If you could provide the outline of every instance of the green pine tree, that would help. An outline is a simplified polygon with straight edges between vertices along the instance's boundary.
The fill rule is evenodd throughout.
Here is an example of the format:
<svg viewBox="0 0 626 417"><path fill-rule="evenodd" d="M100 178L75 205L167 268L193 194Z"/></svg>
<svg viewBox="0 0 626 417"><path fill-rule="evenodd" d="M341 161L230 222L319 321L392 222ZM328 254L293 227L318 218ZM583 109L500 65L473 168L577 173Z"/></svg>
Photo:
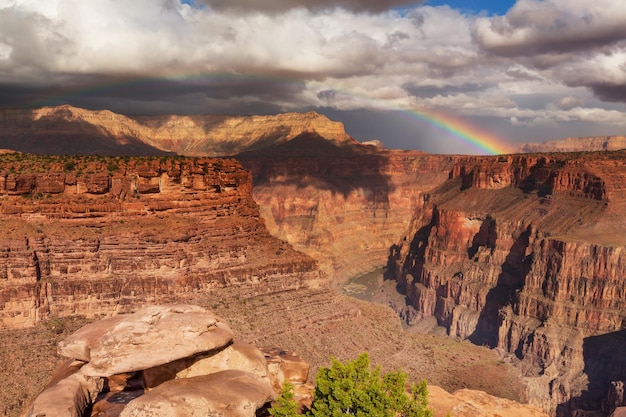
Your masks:
<svg viewBox="0 0 626 417"><path fill-rule="evenodd" d="M290 417L299 416L298 412L299 406L294 397L293 385L289 382L285 382L282 386L281 394L276 400L272 406L269 410L269 413L274 417Z"/></svg>
<svg viewBox="0 0 626 417"><path fill-rule="evenodd" d="M313 417L342 417L348 415L359 417L432 417L432 412L427 409L427 386L425 380L414 387L409 397L406 392L405 388L408 375L401 371L391 372L381 377L380 367L371 368L368 353L363 353L354 360L344 364L332 357L330 368L322 368L318 371L314 399L310 413Z"/></svg>

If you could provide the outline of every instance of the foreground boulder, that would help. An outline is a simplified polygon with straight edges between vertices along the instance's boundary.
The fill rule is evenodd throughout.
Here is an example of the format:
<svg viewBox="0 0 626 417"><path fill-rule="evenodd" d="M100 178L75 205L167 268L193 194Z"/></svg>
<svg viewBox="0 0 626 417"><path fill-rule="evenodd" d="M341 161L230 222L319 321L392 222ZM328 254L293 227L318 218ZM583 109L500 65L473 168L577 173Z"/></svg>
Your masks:
<svg viewBox="0 0 626 417"><path fill-rule="evenodd" d="M102 389L104 384L104 379L97 377L87 377L79 371L85 363L69 359L58 367L44 391L38 396L28 409L23 412L21 416L54 417L81 417L84 411L96 398Z"/></svg>
<svg viewBox="0 0 626 417"><path fill-rule="evenodd" d="M536 407L526 404L522 404L512 400L500 398L488 394L482 391L463 389L457 391L451 394L437 386L429 385L428 390L429 392L428 399L430 407L434 410L434 417L499 417L503 416L510 417L550 417L545 413Z"/></svg>
<svg viewBox="0 0 626 417"><path fill-rule="evenodd" d="M201 416L250 417L276 397L278 380L285 380L284 376L269 372L266 354L252 345L233 341L233 333L227 324L211 312L197 306L174 305L170 306L150 306L133 313L102 320L85 326L59 344L59 352L69 358L56 372L50 384L23 413L21 417L130 417L134 416L185 417Z"/></svg>
<svg viewBox="0 0 626 417"><path fill-rule="evenodd" d="M232 342L233 332L226 323L212 313L201 307L184 305L150 306L128 315L122 315L92 323L82 328L59 344L59 353L63 356L89 362L81 371L84 375L95 376L106 376L146 369L223 347Z"/></svg>
<svg viewBox="0 0 626 417"><path fill-rule="evenodd" d="M217 351L212 351L189 358L185 358L152 368L144 370L143 375L145 389L151 389L166 381L173 379L186 378L211 374L225 370L241 370L253 373L259 379L269 383L268 370L268 364L262 351L252 345L241 342L235 342L225 348Z"/></svg>
<svg viewBox="0 0 626 417"><path fill-rule="evenodd" d="M236 370L227 370L208 375L186 378L176 379L165 382L142 396L130 402L121 413L119 417L189 417L196 416L253 417L258 409L273 399L273 391L268 382L257 379L252 373ZM198 413L203 410L203 414Z"/></svg>

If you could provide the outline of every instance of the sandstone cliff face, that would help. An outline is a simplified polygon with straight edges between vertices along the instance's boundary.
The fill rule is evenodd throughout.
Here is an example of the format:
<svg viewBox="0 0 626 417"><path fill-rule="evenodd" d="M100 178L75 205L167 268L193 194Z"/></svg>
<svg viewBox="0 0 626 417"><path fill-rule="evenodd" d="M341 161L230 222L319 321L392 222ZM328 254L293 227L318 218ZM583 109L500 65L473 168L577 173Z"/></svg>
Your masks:
<svg viewBox="0 0 626 417"><path fill-rule="evenodd" d="M415 210L423 205L423 195L435 185L445 181L457 157L428 155L417 151L394 151L359 145L339 146L315 133L299 135L288 143L236 156L253 174L255 199L259 204L268 228L272 234L290 243L297 249L316 259L323 270L339 282L385 265L388 257L388 248L404 234Z"/></svg>
<svg viewBox="0 0 626 417"><path fill-rule="evenodd" d="M626 148L626 136L600 136L598 137L575 137L548 141L541 143L527 143L520 146L518 151L522 153L557 152L603 151L612 151Z"/></svg>
<svg viewBox="0 0 626 417"><path fill-rule="evenodd" d="M142 116L130 117L107 111L92 111L64 105L31 110L0 112L0 148L39 154L119 155L163 155L172 153L190 156L225 156L288 141L303 132L315 131L329 140L339 143L357 143L345 133L343 125L314 112L304 113L289 113L270 116L232 116L220 115L188 116Z"/></svg>
<svg viewBox="0 0 626 417"><path fill-rule="evenodd" d="M1 157L0 188L0 211L2 215L2 234L0 238L0 328L30 326L45 317L80 314L91 317L129 310L134 305L150 302L169 302L227 286L240 287L241 294L279 291L307 286L318 287L324 280L317 271L314 260L293 250L288 244L270 236L258 214L258 208L252 197L251 176L235 160L171 158L34 157L11 154Z"/></svg>
<svg viewBox="0 0 626 417"><path fill-rule="evenodd" d="M423 317L435 316L451 335L505 350L521 359L529 384L531 402L551 412L566 415L576 408L598 409L611 381L626 379L626 360L616 353L608 354L609 359L593 349L592 337L602 337L607 345L618 346L626 325L626 260L624 209L624 181L626 152L608 154L492 157L468 158L458 162L452 171L450 180L432 193L429 205L414 218L410 233L394 250L398 284Z"/></svg>

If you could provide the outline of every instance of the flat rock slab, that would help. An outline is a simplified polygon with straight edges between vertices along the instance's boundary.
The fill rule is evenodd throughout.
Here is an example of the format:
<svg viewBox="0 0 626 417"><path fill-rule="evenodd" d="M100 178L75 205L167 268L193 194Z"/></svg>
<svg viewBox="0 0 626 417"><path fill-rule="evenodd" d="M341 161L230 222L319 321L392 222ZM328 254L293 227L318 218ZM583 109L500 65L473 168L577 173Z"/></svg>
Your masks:
<svg viewBox="0 0 626 417"><path fill-rule="evenodd" d="M235 342L223 349L172 362L161 366L144 370L143 375L145 388L151 389L168 380L179 378L189 378L231 369L249 372L253 374L259 379L269 383L268 368L265 356L259 349L249 343Z"/></svg>
<svg viewBox="0 0 626 417"><path fill-rule="evenodd" d="M142 396L130 402L121 413L119 417L195 417L200 416L223 417L254 417L257 410L273 399L273 392L269 383L260 381L254 374L237 370L227 370L208 375L172 380L165 382Z"/></svg>
<svg viewBox="0 0 626 417"><path fill-rule="evenodd" d="M522 404L512 400L495 397L482 391L464 389L458 390L451 394L439 387L434 385L428 385L428 394L429 406L434 412L434 417L492 417L496 416L517 417L550 417L537 408L527 404Z"/></svg>
<svg viewBox="0 0 626 417"><path fill-rule="evenodd" d="M89 324L59 343L58 350L62 356L90 362L81 369L82 374L92 376L108 376L146 369L223 347L232 342L233 332L225 322L211 312L201 307L188 305L172 305L168 306L149 306L129 315L121 315Z"/></svg>

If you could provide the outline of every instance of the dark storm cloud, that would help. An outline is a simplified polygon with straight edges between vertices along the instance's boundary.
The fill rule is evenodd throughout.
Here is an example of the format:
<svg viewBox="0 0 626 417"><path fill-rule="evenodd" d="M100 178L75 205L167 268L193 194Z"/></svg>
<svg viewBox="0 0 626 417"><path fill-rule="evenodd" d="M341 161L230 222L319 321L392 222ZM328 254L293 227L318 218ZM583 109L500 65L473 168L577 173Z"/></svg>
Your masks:
<svg viewBox="0 0 626 417"><path fill-rule="evenodd" d="M297 97L305 88L302 82L285 83L281 80L253 79L243 76L224 79L199 78L190 80L175 80L155 78L144 78L76 75L67 80L69 84L55 83L34 85L29 83L16 84L0 83L0 108L37 107L48 105L68 104L93 109L108 109L119 112L134 114L161 113L191 114L210 113L234 113L247 112L253 109L265 112L281 112L281 107L270 103L290 102L297 101Z"/></svg>
<svg viewBox="0 0 626 417"><path fill-rule="evenodd" d="M297 8L306 8L312 10L316 10L339 7L354 11L380 12L386 10L396 7L419 4L422 1L408 0L202 0L202 3L209 5L212 9L219 10L255 11L275 13Z"/></svg>
<svg viewBox="0 0 626 417"><path fill-rule="evenodd" d="M590 87L593 92L595 96L604 101L617 102L626 102L626 84L611 84L607 83L605 84L599 84L591 85Z"/></svg>

